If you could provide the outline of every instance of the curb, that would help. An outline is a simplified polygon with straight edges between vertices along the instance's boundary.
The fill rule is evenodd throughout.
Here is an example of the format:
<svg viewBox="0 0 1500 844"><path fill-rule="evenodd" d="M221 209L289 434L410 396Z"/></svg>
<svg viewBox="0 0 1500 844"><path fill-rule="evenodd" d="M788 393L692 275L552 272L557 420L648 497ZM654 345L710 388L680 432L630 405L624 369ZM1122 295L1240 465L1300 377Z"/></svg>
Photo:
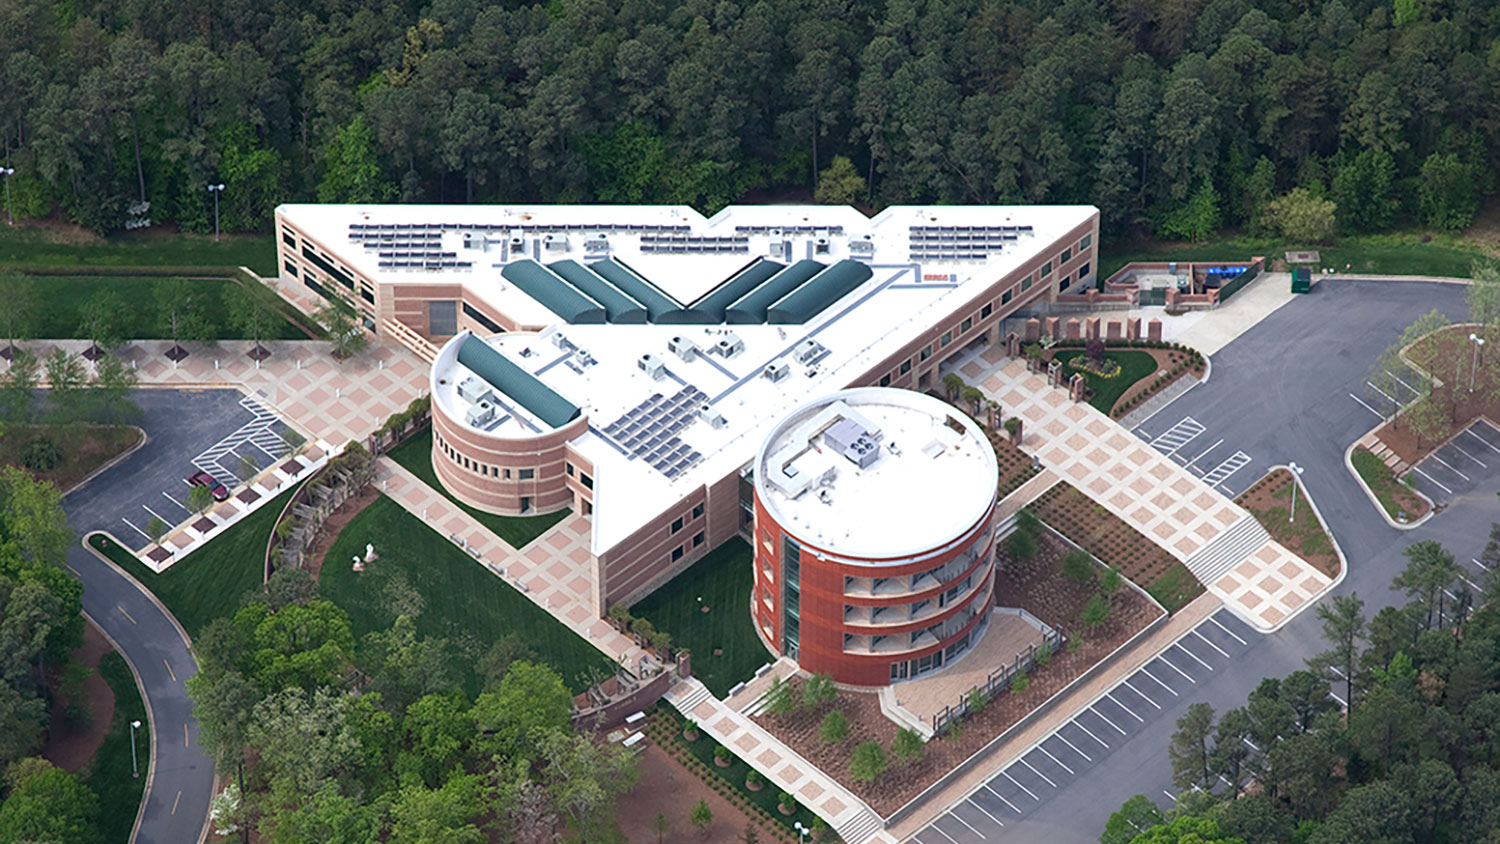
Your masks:
<svg viewBox="0 0 1500 844"><path fill-rule="evenodd" d="M1293 481L1302 491L1304 499L1332 544L1340 563L1340 572L1327 586L1310 596L1299 610L1288 615L1268 630L1262 631L1267 635L1277 632L1290 621L1312 607L1324 597L1328 595L1345 580L1349 571L1349 563L1334 533L1328 526L1309 491L1296 475L1292 473ZM1279 464L1269 468L1268 475L1277 470L1287 470L1290 474L1290 467ZM1377 508L1384 512L1376 501ZM1250 626L1260 629L1255 624Z"/></svg>
<svg viewBox="0 0 1500 844"><path fill-rule="evenodd" d="M109 566L126 579L147 597L171 623L177 631L192 656L193 646L191 639L180 623L153 592L145 587L139 580L106 556L88 544L88 538L95 535L102 535L129 552L128 548L108 531L104 530L89 531L79 541L89 552Z"/></svg>
<svg viewBox="0 0 1500 844"><path fill-rule="evenodd" d="M1125 416L1113 421L1132 432L1144 425L1152 418L1169 407L1196 387L1209 381L1212 371L1212 355L1203 354L1205 369L1203 376L1197 379L1184 390L1138 421L1128 427L1124 425Z"/></svg>
<svg viewBox="0 0 1500 844"><path fill-rule="evenodd" d="M80 489L99 475L110 469L143 447L149 440L149 436L145 430L135 425L128 425L140 434L139 440L134 444L102 465L95 469L68 489L61 492L62 498Z"/></svg>
<svg viewBox="0 0 1500 844"><path fill-rule="evenodd" d="M156 721L145 686L133 661L108 632L91 617L86 610L80 610L86 622L96 628L116 652L120 654L129 667L144 705L152 744L149 752L147 775L133 826L126 844L133 844L136 840L155 776L159 744L156 728Z"/></svg>
<svg viewBox="0 0 1500 844"><path fill-rule="evenodd" d="M1436 505L1424 494L1417 490L1411 490L1417 495L1429 503L1429 512L1415 521L1403 524L1395 521L1389 514L1376 496L1356 470L1352 463L1352 456L1355 449L1360 446L1357 439L1347 447L1344 456L1344 462L1347 469L1376 510L1391 527L1400 530L1411 530L1420 526L1430 519L1437 511ZM1370 431L1383 427L1383 423Z"/></svg>

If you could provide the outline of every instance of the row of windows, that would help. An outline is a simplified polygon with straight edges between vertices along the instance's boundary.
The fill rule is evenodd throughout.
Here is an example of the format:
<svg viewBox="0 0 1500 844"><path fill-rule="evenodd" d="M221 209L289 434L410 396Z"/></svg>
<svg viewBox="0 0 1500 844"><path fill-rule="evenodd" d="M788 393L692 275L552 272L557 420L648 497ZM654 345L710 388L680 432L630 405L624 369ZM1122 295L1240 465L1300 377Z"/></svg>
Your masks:
<svg viewBox="0 0 1500 844"><path fill-rule="evenodd" d="M683 529L685 521L688 517L680 516L672 522L671 529L671 533L674 535ZM702 502L692 507L690 519L696 520L702 517L705 511L705 506Z"/></svg>
<svg viewBox="0 0 1500 844"><path fill-rule="evenodd" d="M467 302L462 302L462 309L464 314L492 333L496 334L504 333L505 329L496 322L477 309L473 307Z"/></svg>
<svg viewBox="0 0 1500 844"><path fill-rule="evenodd" d="M578 477L583 486L589 489L593 489L594 483L591 476L575 469L574 465L570 463L565 463L565 468L566 474L570 477Z"/></svg>
<svg viewBox="0 0 1500 844"><path fill-rule="evenodd" d="M474 461L453 449L441 436L437 436L436 441L441 451L456 464L461 466L465 469L487 477L493 477L505 480L533 480L535 476L535 469L531 468L515 470L513 478L513 470L509 468L492 466Z"/></svg>
<svg viewBox="0 0 1500 844"><path fill-rule="evenodd" d="M700 529L692 538L691 543L691 547L696 548L702 545L705 541L705 532ZM670 560L675 563L683 557L687 546L678 546L670 553Z"/></svg>

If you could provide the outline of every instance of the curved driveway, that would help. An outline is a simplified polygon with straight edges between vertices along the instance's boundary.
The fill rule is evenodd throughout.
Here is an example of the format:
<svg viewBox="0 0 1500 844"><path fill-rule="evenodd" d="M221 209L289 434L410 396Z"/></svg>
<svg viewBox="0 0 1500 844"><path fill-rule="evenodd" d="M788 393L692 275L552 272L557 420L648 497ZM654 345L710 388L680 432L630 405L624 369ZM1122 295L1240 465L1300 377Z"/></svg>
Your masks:
<svg viewBox="0 0 1500 844"><path fill-rule="evenodd" d="M79 544L70 551L67 563L84 584L83 609L117 644L137 672L150 713L153 753L144 810L135 842L139 844L195 844L204 830L213 787L214 765L197 744L197 724L183 683L197 671L195 661L175 621L129 576ZM131 396L144 413L138 424L148 432L147 444L62 500L71 525L81 536L96 529L120 533L130 531L121 520L122 514L139 512L142 497L158 497L161 490L192 471L189 460L252 417L240 404L238 390L152 390L138 390ZM129 777L128 770L113 773Z"/></svg>

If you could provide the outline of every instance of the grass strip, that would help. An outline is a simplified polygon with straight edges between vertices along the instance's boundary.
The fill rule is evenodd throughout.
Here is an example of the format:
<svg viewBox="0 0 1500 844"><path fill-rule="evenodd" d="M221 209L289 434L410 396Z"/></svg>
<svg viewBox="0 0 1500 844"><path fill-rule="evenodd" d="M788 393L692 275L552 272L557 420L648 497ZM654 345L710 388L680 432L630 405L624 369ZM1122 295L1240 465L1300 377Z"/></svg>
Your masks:
<svg viewBox="0 0 1500 844"><path fill-rule="evenodd" d="M1429 507L1426 501L1400 482L1380 458L1362 446L1354 451L1351 460L1356 472L1375 496L1386 513L1398 523L1407 523L1425 515Z"/></svg>
<svg viewBox="0 0 1500 844"><path fill-rule="evenodd" d="M35 441L41 439L50 440L61 456L57 465L45 471L31 471L39 479L52 483L61 490L68 490L100 466L134 446L143 436L137 427L122 425L71 425L7 425L0 439L0 464L25 467L23 460L28 447Z"/></svg>
<svg viewBox="0 0 1500 844"><path fill-rule="evenodd" d="M158 313L158 290L174 279L166 277L62 276L24 275L0 282L0 298L9 299L25 288L39 305L31 332L33 336L50 339L87 339L82 332L83 310L92 298L107 290L118 293L127 311L119 316L129 339L171 339ZM229 290L241 283L230 279L192 279L201 297L204 319L214 329L213 340L243 339L240 333L231 327ZM266 300L283 318L271 340L307 339L307 334L293 321L300 317L289 304L266 288Z"/></svg>
<svg viewBox="0 0 1500 844"><path fill-rule="evenodd" d="M114 693L114 711L110 725L102 743L82 773L82 781L93 790L99 801L99 826L104 842L124 842L128 840L142 799L152 750L150 729L137 729L135 737L139 777L131 776L131 721L140 720L145 727L146 709L130 667L118 652L112 650L101 658L98 671Z"/></svg>
<svg viewBox="0 0 1500 844"><path fill-rule="evenodd" d="M264 276L277 274L275 241L268 235L227 235L216 240L210 235L170 234L157 230L118 233L105 237L82 236L65 243L49 231L18 225L0 231L0 264L119 266L220 265L248 267Z"/></svg>

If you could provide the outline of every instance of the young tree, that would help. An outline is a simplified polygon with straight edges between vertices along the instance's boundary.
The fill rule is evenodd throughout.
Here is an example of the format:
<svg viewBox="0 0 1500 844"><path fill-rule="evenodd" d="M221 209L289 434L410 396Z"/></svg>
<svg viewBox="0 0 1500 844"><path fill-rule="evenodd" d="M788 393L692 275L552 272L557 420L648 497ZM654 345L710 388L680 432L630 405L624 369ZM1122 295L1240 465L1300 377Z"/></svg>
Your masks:
<svg viewBox="0 0 1500 844"><path fill-rule="evenodd" d="M123 318L127 311L123 298L113 290L107 289L96 294L83 304L80 310L80 320L79 333L91 340L94 347L110 350L122 344L125 340Z"/></svg>
<svg viewBox="0 0 1500 844"><path fill-rule="evenodd" d="M1172 737L1168 749L1172 767L1174 785L1179 789L1186 789L1209 782L1212 776L1209 738L1213 729L1214 709L1207 703L1199 702L1190 705L1186 713L1177 723L1177 728Z"/></svg>
<svg viewBox="0 0 1500 844"><path fill-rule="evenodd" d="M1006 539L1006 552L1009 556L1018 561L1027 561L1034 558L1038 550L1035 534L1021 530L1018 528Z"/></svg>
<svg viewBox="0 0 1500 844"><path fill-rule="evenodd" d="M825 673L816 673L804 681L802 689L802 704L805 709L815 710L832 703L837 697L838 691L831 676Z"/></svg>
<svg viewBox="0 0 1500 844"><path fill-rule="evenodd" d="M925 748L925 742L917 731L911 728L900 728L892 742L892 754L902 764L909 764L919 760Z"/></svg>
<svg viewBox="0 0 1500 844"><path fill-rule="evenodd" d="M259 462L253 454L246 452L239 455L237 473L242 481L247 481L253 478L260 468Z"/></svg>
<svg viewBox="0 0 1500 844"><path fill-rule="evenodd" d="M1300 243L1314 243L1326 241L1334 232L1336 205L1334 201L1314 196L1306 188L1298 187L1268 204L1264 214L1265 223L1288 239Z"/></svg>
<svg viewBox="0 0 1500 844"><path fill-rule="evenodd" d="M138 383L137 371L115 355L100 360L95 367L95 377L91 390L97 410L96 415L100 420L115 423L122 423L138 418L142 410L128 397Z"/></svg>
<svg viewBox="0 0 1500 844"><path fill-rule="evenodd" d="M950 401L955 400L960 394L965 384L962 378L956 373L951 372L944 375L942 379L942 383L946 394Z"/></svg>
<svg viewBox="0 0 1500 844"><path fill-rule="evenodd" d="M817 203L833 205L852 205L866 194L866 184L864 179L857 171L848 157L836 155L829 167L821 172L814 195Z"/></svg>
<svg viewBox="0 0 1500 844"><path fill-rule="evenodd" d="M878 742L868 741L855 746L850 762L850 773L857 780L868 783L872 782L883 774L887 768L889 763L884 750Z"/></svg>
<svg viewBox="0 0 1500 844"><path fill-rule="evenodd" d="M654 819L652 825L654 830L658 835L658 844L663 844L665 835L670 829L671 825L669 820L664 814L659 812Z"/></svg>
<svg viewBox="0 0 1500 844"><path fill-rule="evenodd" d="M705 799L701 798L692 808L689 817L690 824L706 836L708 826L713 822L713 814Z"/></svg>
<svg viewBox="0 0 1500 844"><path fill-rule="evenodd" d="M1228 783L1232 797L1237 797L1242 787L1245 776L1245 764L1250 756L1250 749L1246 742L1251 729L1250 717L1242 707L1228 710L1220 719L1214 737L1214 746L1210 756L1211 773Z"/></svg>
<svg viewBox="0 0 1500 844"><path fill-rule="evenodd" d="M1101 594L1095 593L1090 599L1080 614L1080 621L1094 632L1108 620L1110 613L1110 604Z"/></svg>
<svg viewBox="0 0 1500 844"><path fill-rule="evenodd" d="M1107 602L1112 602L1113 597L1121 587L1123 579L1118 569L1113 567L1107 567L1098 572L1098 585L1099 591L1104 597Z"/></svg>
<svg viewBox="0 0 1500 844"><path fill-rule="evenodd" d="M1331 647L1307 661L1310 668L1331 682L1342 679L1345 687L1345 700L1348 706L1354 707L1355 679L1359 669L1360 642L1365 636L1366 619L1363 613L1363 602L1354 592L1347 595L1335 595L1328 601L1318 604L1317 613L1322 625L1323 637Z"/></svg>
<svg viewBox="0 0 1500 844"><path fill-rule="evenodd" d="M199 285L186 279L173 278L158 286L156 290L156 308L160 328L173 342L173 353L181 353L181 341L203 341L211 339L215 333L205 317L203 297Z"/></svg>
<svg viewBox="0 0 1500 844"><path fill-rule="evenodd" d="M188 498L188 508L194 513L200 514L208 510L215 502L211 492L206 486L196 485L190 488Z"/></svg>
<svg viewBox="0 0 1500 844"><path fill-rule="evenodd" d="M31 339L36 321L39 304L36 289L26 277L15 270L0 270L0 294L4 297L5 307L0 309L0 332L4 333L7 351L13 360L16 351L15 342Z"/></svg>
<svg viewBox="0 0 1500 844"><path fill-rule="evenodd" d="M154 543L159 543L161 539L165 534L169 527L160 517L154 516L147 524L146 531L150 540Z"/></svg>
<svg viewBox="0 0 1500 844"><path fill-rule="evenodd" d="M1479 324L1481 335L1487 338L1493 338L1500 335L1496 330L1500 325L1500 266L1487 262L1475 262L1472 267L1470 284L1464 290L1469 322Z"/></svg>
<svg viewBox="0 0 1500 844"><path fill-rule="evenodd" d="M55 423L66 424L82 422L83 389L86 383L85 367L79 358L59 348L47 360L45 366L48 387L49 415Z"/></svg>
<svg viewBox="0 0 1500 844"><path fill-rule="evenodd" d="M314 313L313 317L324 330L335 358L342 360L355 356L366 349L369 343L369 338L352 308L342 303L331 302Z"/></svg>
<svg viewBox="0 0 1500 844"><path fill-rule="evenodd" d="M1423 540L1410 546L1403 552L1408 560L1407 566L1392 582L1392 588L1403 590L1426 617L1425 629L1432 629L1434 621L1441 624L1444 614L1445 589L1462 573L1451 553L1435 540Z"/></svg>
<svg viewBox="0 0 1500 844"><path fill-rule="evenodd" d="M0 417L13 424L22 424L31 421L34 403L34 391L40 382L41 364L31 351L17 347L13 352L9 368L0 375L0 404L3 408L3 413Z"/></svg>
<svg viewBox="0 0 1500 844"><path fill-rule="evenodd" d="M1220 197L1210 180L1205 179L1200 186L1192 195L1161 217L1157 225L1158 235L1165 238L1182 238L1196 243L1207 239L1218 228L1222 221Z"/></svg>
<svg viewBox="0 0 1500 844"><path fill-rule="evenodd" d="M1074 550L1066 555L1063 560L1061 569L1064 576L1078 584L1086 584L1095 577L1095 568L1092 558L1086 551Z"/></svg>
<svg viewBox="0 0 1500 844"><path fill-rule="evenodd" d="M783 681L781 677L776 677L765 694L766 711L779 717L784 717L796 709L796 703L789 685Z"/></svg>
<svg viewBox="0 0 1500 844"><path fill-rule="evenodd" d="M229 321L242 337L254 343L253 350L257 356L263 356L266 352L262 345L277 329L280 318L259 293L240 284L231 287L226 297L226 303L230 311Z"/></svg>
<svg viewBox="0 0 1500 844"><path fill-rule="evenodd" d="M821 723L819 734L822 741L828 744L837 744L843 741L848 735L850 730L847 719L841 711L831 710L824 717Z"/></svg>

